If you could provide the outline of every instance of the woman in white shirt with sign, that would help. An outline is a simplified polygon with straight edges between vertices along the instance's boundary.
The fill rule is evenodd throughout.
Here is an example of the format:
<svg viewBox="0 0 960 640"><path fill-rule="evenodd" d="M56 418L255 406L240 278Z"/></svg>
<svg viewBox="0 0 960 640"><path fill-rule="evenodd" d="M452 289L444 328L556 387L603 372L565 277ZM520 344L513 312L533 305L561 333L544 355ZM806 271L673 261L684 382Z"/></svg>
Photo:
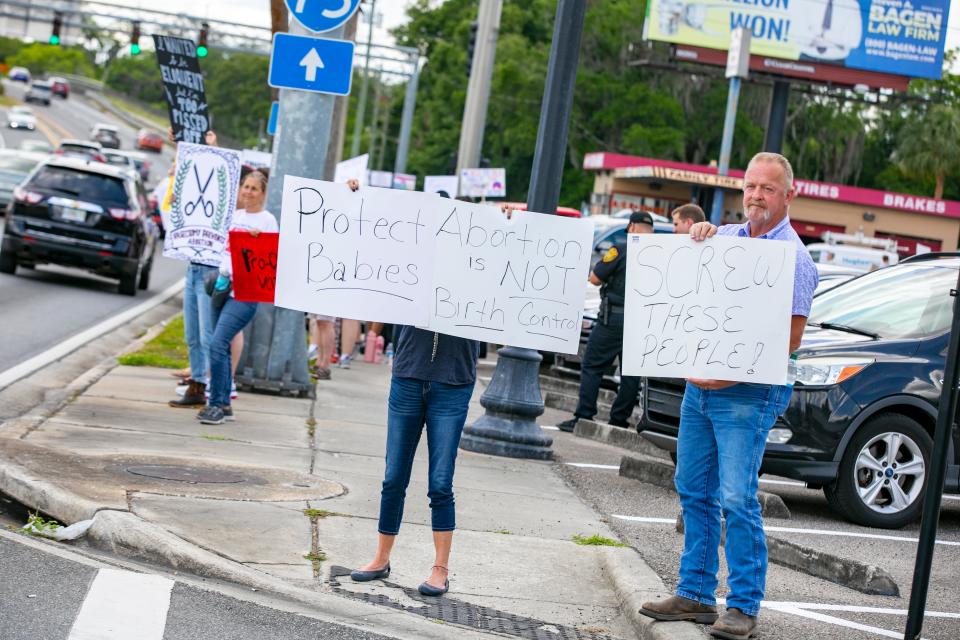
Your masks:
<svg viewBox="0 0 960 640"><path fill-rule="evenodd" d="M213 309L213 334L210 347L210 368L211 372L210 395L206 406L197 416L202 424L221 424L234 418L230 402L230 394L232 379L230 349L231 340L252 320L258 307L258 303L236 301L232 292L222 307ZM263 208L268 184L266 175L259 171L254 171L246 176L241 186L240 199L245 203L246 209L236 211L233 217L230 231L247 231L254 237L263 232L279 232L276 218ZM232 279L232 265L229 241L220 266L220 272L215 288L222 292L228 288Z"/></svg>

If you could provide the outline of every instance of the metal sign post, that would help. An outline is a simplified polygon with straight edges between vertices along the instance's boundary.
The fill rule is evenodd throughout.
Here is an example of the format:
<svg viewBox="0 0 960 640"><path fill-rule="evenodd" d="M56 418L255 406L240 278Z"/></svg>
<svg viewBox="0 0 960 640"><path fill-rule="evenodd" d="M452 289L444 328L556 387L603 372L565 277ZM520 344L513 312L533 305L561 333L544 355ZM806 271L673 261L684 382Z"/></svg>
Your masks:
<svg viewBox="0 0 960 640"><path fill-rule="evenodd" d="M958 399L958 360L960 352L960 273L958 271L958 284L949 294L954 297L952 327L945 362L945 368L933 441L933 446L924 497L917 553L912 583L904 640L918 640L921 636L933 557L947 464L947 456L950 450L950 438L956 415Z"/></svg>
<svg viewBox="0 0 960 640"><path fill-rule="evenodd" d="M749 67L751 31L745 28L739 28L732 31L725 76L730 80L718 168L718 175L726 176L728 172L741 85L741 79L747 78L749 74ZM724 200L724 191L719 187L714 190L710 223L720 226L722 219Z"/></svg>

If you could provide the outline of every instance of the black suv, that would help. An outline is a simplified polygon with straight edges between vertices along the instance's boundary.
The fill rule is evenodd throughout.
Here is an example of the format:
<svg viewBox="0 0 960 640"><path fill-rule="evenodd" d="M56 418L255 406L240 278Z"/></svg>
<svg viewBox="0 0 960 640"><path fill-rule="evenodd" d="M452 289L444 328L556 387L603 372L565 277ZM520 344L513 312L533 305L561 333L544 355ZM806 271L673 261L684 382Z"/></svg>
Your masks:
<svg viewBox="0 0 960 640"><path fill-rule="evenodd" d="M141 182L129 170L71 157L52 157L39 165L14 192L8 208L0 258L0 273L14 274L18 265L31 266L47 263L84 268L96 274L119 279L119 293L134 296L138 288L148 289L157 236L156 227L149 214L146 196Z"/></svg>
<svg viewBox="0 0 960 640"><path fill-rule="evenodd" d="M812 488L822 488L832 508L848 520L868 526L898 529L919 517L939 402L952 317L951 289L956 288L960 253L922 255L861 276L816 296L798 357L797 380L789 406L769 433L761 471L804 481ZM675 451L684 380L646 377L642 386L642 418L639 428L644 436L668 451ZM960 431L954 421L945 491L960 494Z"/></svg>

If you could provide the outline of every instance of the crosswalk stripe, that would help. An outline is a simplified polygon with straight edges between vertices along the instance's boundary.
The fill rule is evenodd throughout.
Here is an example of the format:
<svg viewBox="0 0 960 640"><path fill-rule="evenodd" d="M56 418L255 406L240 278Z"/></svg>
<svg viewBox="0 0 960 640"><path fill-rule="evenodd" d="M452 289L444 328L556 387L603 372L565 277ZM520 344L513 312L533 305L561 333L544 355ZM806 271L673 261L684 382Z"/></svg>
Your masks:
<svg viewBox="0 0 960 640"><path fill-rule="evenodd" d="M95 577L69 635L67 640L162 640L174 581L161 577L114 569L101 569Z"/></svg>

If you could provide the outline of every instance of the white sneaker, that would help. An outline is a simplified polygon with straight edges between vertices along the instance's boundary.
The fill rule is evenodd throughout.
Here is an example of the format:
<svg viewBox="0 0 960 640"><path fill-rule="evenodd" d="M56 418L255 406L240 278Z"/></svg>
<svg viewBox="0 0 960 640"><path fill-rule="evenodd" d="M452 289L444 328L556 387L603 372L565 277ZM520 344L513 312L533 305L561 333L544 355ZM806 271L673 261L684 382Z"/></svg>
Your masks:
<svg viewBox="0 0 960 640"><path fill-rule="evenodd" d="M188 384L182 384L176 386L175 391L178 396L182 396L186 394L185 393L189 386Z"/></svg>
<svg viewBox="0 0 960 640"><path fill-rule="evenodd" d="M308 350L308 355L307 353L308 360L313 358L316 356L318 349L317 345L311 344L310 343Z"/></svg>
<svg viewBox="0 0 960 640"><path fill-rule="evenodd" d="M341 356L338 362L338 367L342 369L349 369L350 367L351 356L346 354Z"/></svg>
<svg viewBox="0 0 960 640"><path fill-rule="evenodd" d="M231 386L230 397L231 399L235 399L239 396L238 395L237 387L235 382L233 382Z"/></svg>

